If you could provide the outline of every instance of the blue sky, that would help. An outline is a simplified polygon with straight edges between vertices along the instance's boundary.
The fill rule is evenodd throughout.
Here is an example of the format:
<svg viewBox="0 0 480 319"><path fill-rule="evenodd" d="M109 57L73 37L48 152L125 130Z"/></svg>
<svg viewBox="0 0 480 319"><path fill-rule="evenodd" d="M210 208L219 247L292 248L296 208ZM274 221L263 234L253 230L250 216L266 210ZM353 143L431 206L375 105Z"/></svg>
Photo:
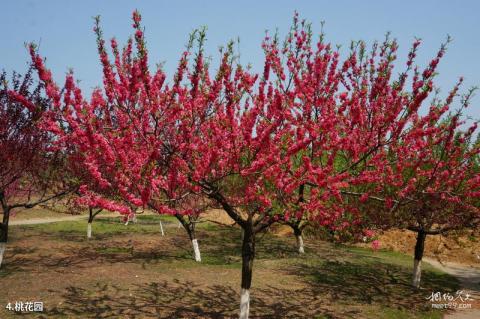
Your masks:
<svg viewBox="0 0 480 319"><path fill-rule="evenodd" d="M63 82L63 77L69 68L73 68L84 89L89 92L93 86L101 85L101 70L96 52L95 36L92 30L94 15L101 15L104 34L107 39L115 36L122 44L131 33L131 13L136 8L141 12L146 30L147 43L150 54L150 62L165 62L166 71L170 73L174 69L186 42L188 34L195 28L206 25L208 42L207 50L214 58L218 57L217 48L233 38L240 37L240 49L242 63L250 62L259 72L262 55L260 44L266 30L274 30L278 28L282 37L289 28L293 13L296 9L302 17L313 23L314 31L320 30L320 21L325 21L327 40L336 44L348 45L351 40L363 39L370 43L374 40L382 40L386 32L390 31L400 44L399 56L405 57L415 36L422 38L423 43L418 59L419 63L426 64L449 33L454 40L439 68L440 74L438 81L444 92L448 91L460 76L465 76L465 88L480 84L480 35L480 1L341 1L153 1L16 1L3 2L0 12L0 30L3 30L0 43L0 69L24 71L29 57L23 43L32 41L40 43L40 53L47 58L47 64L52 70L56 80ZM480 120L480 98L477 93L467 114Z"/></svg>

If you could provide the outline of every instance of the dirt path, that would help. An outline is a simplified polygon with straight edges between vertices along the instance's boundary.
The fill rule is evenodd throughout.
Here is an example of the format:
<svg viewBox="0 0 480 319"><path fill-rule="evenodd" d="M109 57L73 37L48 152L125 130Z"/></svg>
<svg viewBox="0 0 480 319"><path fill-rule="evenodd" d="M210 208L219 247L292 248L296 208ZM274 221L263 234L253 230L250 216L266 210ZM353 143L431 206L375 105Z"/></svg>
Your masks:
<svg viewBox="0 0 480 319"><path fill-rule="evenodd" d="M89 215L75 215L71 216L55 217L40 218L36 218L20 220L11 220L8 224L12 226L17 225L28 225L41 224L58 222L69 221L74 221L78 220L87 219ZM118 214L107 214L99 216L99 218L106 217L116 217L120 215Z"/></svg>
<svg viewBox="0 0 480 319"><path fill-rule="evenodd" d="M473 300L464 303L471 303L471 309L459 309L445 315L443 319L476 319L480 318L480 268L457 263L447 262L440 262L436 260L428 258L424 258L424 261L441 270L456 277L459 281L464 292L469 294Z"/></svg>
<svg viewBox="0 0 480 319"><path fill-rule="evenodd" d="M13 220L8 223L12 226L17 225L27 225L40 224L57 222L68 221L72 221L84 219L88 218L89 217L85 215L77 215L73 216L69 216L52 218L37 218L21 220Z"/></svg>

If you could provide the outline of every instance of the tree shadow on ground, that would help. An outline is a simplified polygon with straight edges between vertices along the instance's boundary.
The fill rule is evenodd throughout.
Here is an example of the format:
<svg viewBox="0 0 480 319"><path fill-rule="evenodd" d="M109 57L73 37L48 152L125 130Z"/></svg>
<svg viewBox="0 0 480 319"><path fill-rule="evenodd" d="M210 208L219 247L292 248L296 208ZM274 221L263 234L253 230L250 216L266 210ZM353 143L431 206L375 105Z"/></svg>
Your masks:
<svg viewBox="0 0 480 319"><path fill-rule="evenodd" d="M169 244L156 245L155 247L143 246L141 240L133 241L120 241L116 240L103 242L99 241L94 242L89 246L82 246L67 244L57 248L43 251L36 248L30 249L15 247L7 249L5 256L5 261L0 272L0 276L4 277L17 272L25 272L35 268L39 268L53 270L61 273L70 271L73 266L77 269L90 267L97 264L106 264L127 263L148 265L163 262L179 261L192 258L191 257L183 256L176 251L169 249Z"/></svg>
<svg viewBox="0 0 480 319"><path fill-rule="evenodd" d="M431 306L426 299L433 291L447 292L456 288L456 282L451 276L424 271L422 280L424 289L416 290L410 287L411 268L390 263L379 257L340 249L331 244L318 242L303 257L297 254L293 238L280 238L268 234L258 236L257 260L267 259L275 262L269 266L278 275L294 276L293 280L303 288L264 286L252 287L251 318L311 318L317 316L324 318L345 318L358 317L362 310L357 308L363 305L370 305L404 310L409 313L428 310ZM64 300L62 304L47 309L44 318L60 317L67 318L236 318L239 298L237 290L228 285L200 285L190 281L168 281L139 284L123 283L120 277L115 283L101 284L91 287L71 285L65 290L52 292ZM191 256L191 243L180 228L175 236L160 237L149 245L144 240L153 238L134 233L135 237L116 238L108 241L94 240L87 246L82 243L65 242L41 253L35 249L14 248L7 251L6 273L1 269L0 274L9 274L15 272L25 272L37 267L60 272L101 264L143 264L176 261L183 262L175 264L190 267L197 267ZM226 264L234 256L233 264L239 265L241 237L230 229L222 229L213 232L202 230L198 231L202 254L206 257L202 264ZM277 261L285 258L289 258L281 263Z"/></svg>
<svg viewBox="0 0 480 319"><path fill-rule="evenodd" d="M44 318L60 317L77 318L221 318L238 318L238 303L239 297L237 291L231 287L218 285L204 286L197 285L193 282L175 280L171 282L156 282L131 286L130 289L124 289L116 285L106 285L96 284L94 291L72 286L67 288L62 296L65 300L62 304L46 310ZM355 316L356 310L332 310L319 297L317 292L310 290L295 291L270 287L260 289L252 288L251 318L310 318L321 315L325 318L343 318Z"/></svg>
<svg viewBox="0 0 480 319"><path fill-rule="evenodd" d="M220 265L236 263L240 266L242 241L241 236L241 230L237 228L238 231L232 231L231 227L216 227L212 230L206 231L200 230L198 233L198 238L202 255L202 262L205 256L205 264ZM338 250L335 250L331 244L327 243L319 242L315 244L315 249L306 248L306 255L300 255L296 247L294 236L284 237L276 236L270 233L263 233L256 236L256 253L255 260L259 261L264 260L275 260L280 261L284 259L309 258L316 256L323 258L333 258L338 255ZM184 249L188 243L181 238L176 241L177 249ZM192 254L189 249L188 254Z"/></svg>
<svg viewBox="0 0 480 319"><path fill-rule="evenodd" d="M24 247L20 247L11 245L7 245L7 247L0 270L0 278L9 276L10 275L21 270L20 264L24 263L28 263L31 259L32 254L36 253L37 248ZM14 263L12 259L16 260Z"/></svg>
<svg viewBox="0 0 480 319"><path fill-rule="evenodd" d="M18 249L22 248L6 249L5 266L9 271L2 272L3 277L15 271L27 271L33 266L47 267L62 272L68 267L90 267L92 263L132 263L153 264L166 261L184 261L193 259L192 245L185 232L182 228L178 229L175 224L167 222L169 231L165 237L159 236L152 239L153 232L145 233L115 233L104 233L94 234L94 238L87 240L84 233L62 231L54 233L48 233L41 229L37 230L26 230L22 236L22 241L29 241L40 235L44 242L48 242L46 249L23 252ZM230 227L216 227L212 230L198 229L197 233L202 255L202 264L209 265L232 265L240 268L241 256L241 231L233 232ZM299 257L292 240L277 237L270 234L262 234L258 236L257 253L256 259L278 259ZM146 241L153 241L153 245L145 245ZM318 252L311 250L310 255ZM106 219L105 223L114 223ZM321 255L325 258L325 250ZM114 240L111 235L115 235Z"/></svg>
<svg viewBox="0 0 480 319"><path fill-rule="evenodd" d="M427 311L431 308L431 304L427 303L427 297L433 292L439 291L443 292L454 292L458 287L458 283L452 276L429 271L423 271L422 278L422 289L416 289L411 286L411 269L409 268L378 261L373 257L368 262L364 260L357 263L349 261L325 260L316 264L297 263L293 265L289 265L288 269L283 269L286 273L297 276L298 280L310 285L312 290L319 291L329 296L333 300L351 303L375 305L411 311Z"/></svg>

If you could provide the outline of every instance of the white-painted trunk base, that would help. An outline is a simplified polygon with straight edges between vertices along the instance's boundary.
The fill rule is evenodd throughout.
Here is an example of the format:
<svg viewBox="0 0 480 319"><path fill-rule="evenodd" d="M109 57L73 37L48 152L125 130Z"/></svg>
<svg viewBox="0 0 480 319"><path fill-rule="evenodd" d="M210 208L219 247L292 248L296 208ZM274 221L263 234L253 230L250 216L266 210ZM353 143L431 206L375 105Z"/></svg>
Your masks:
<svg viewBox="0 0 480 319"><path fill-rule="evenodd" d="M421 260L418 260L414 259L414 265L413 276L412 285L417 288L421 287L420 286L421 276Z"/></svg>
<svg viewBox="0 0 480 319"><path fill-rule="evenodd" d="M164 235L164 231L163 226L161 220L159 223L161 234L163 237Z"/></svg>
<svg viewBox="0 0 480 319"><path fill-rule="evenodd" d="M197 239L193 239L192 242L192 243L194 250L194 255L195 261L200 262L201 262L201 257L198 243Z"/></svg>
<svg viewBox="0 0 480 319"><path fill-rule="evenodd" d="M249 314L250 294L248 289L241 288L240 310L240 314L239 318L242 319L248 319L249 315Z"/></svg>
<svg viewBox="0 0 480 319"><path fill-rule="evenodd" d="M6 248L6 243L4 242L0 242L0 267L1 267L3 259L4 252Z"/></svg>
<svg viewBox="0 0 480 319"><path fill-rule="evenodd" d="M89 222L87 226L87 238L91 238L92 234L92 224Z"/></svg>
<svg viewBox="0 0 480 319"><path fill-rule="evenodd" d="M303 238L300 234L299 236L296 236L296 240L298 249L298 252L302 254L304 253L304 245Z"/></svg>
<svg viewBox="0 0 480 319"><path fill-rule="evenodd" d="M178 227L176 228L181 228L182 225L180 221L178 224Z"/></svg>

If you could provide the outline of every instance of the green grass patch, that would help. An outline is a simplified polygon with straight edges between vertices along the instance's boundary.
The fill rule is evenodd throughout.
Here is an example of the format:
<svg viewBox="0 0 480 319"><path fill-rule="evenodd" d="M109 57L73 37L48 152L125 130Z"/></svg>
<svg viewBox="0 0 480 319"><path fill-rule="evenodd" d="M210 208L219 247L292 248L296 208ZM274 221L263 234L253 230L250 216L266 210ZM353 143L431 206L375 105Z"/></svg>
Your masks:
<svg viewBox="0 0 480 319"><path fill-rule="evenodd" d="M162 220L163 226L167 227L172 224L175 218L170 216L158 216L146 215L137 217L137 223L131 222L127 225L118 217L103 217L94 219L92 226L92 233L94 238L98 238L99 235L113 235L139 233L159 233L159 221ZM73 236L83 236L86 234L87 224L87 220L66 221L41 224L25 225L12 226L18 229L31 230L36 230L43 234L56 234L59 239L67 239Z"/></svg>

